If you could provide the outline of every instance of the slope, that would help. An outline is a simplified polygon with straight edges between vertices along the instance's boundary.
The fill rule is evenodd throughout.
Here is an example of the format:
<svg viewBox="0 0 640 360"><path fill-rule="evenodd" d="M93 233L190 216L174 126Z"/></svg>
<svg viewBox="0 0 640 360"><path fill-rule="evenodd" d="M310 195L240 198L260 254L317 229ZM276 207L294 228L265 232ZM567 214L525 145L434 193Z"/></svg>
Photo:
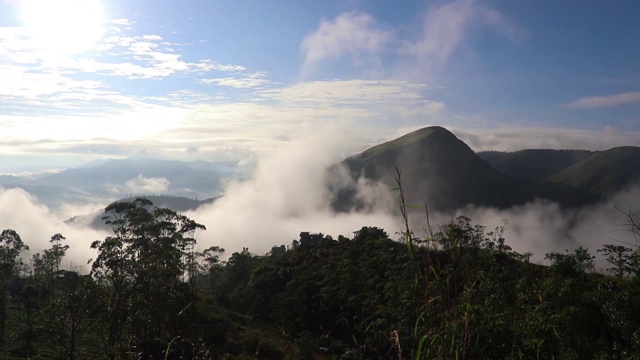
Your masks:
<svg viewBox="0 0 640 360"><path fill-rule="evenodd" d="M543 180L563 170L568 167L578 163L593 154L593 151L581 150L562 150L540 149L528 149L514 152L505 152L489 151L477 153L480 158L486 161L495 169L502 173L516 178L537 181Z"/></svg>
<svg viewBox="0 0 640 360"><path fill-rule="evenodd" d="M618 147L603 151L596 152L583 161L572 166L550 177L549 180L557 183L566 184L596 194L607 196L611 195L629 186L640 184L640 147L626 146L622 147Z"/></svg>
<svg viewBox="0 0 640 360"><path fill-rule="evenodd" d="M374 147L347 159L343 162L353 178L363 177L376 181L381 181L391 187L396 187L394 178L396 166L401 172L403 184L408 202L418 205L426 201L431 209L442 211L457 209L470 204L488 207L505 208L532 201L536 198L550 199L566 206L578 206L597 200L594 196L562 184L542 183L517 179L500 173L479 157L468 146L449 131L441 127L429 127L412 132L397 139ZM338 193L335 208L342 211L357 208L361 205L355 199L355 188L347 188Z"/></svg>

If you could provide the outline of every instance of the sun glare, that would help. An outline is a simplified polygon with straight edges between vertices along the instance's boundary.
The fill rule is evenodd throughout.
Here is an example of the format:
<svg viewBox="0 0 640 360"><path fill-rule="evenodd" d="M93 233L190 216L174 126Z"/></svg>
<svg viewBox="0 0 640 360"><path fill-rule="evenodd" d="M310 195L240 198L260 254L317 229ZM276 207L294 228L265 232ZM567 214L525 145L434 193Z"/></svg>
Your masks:
<svg viewBox="0 0 640 360"><path fill-rule="evenodd" d="M37 47L61 54L73 54L91 50L99 40L104 31L104 17L102 3L98 0L23 0L23 20Z"/></svg>

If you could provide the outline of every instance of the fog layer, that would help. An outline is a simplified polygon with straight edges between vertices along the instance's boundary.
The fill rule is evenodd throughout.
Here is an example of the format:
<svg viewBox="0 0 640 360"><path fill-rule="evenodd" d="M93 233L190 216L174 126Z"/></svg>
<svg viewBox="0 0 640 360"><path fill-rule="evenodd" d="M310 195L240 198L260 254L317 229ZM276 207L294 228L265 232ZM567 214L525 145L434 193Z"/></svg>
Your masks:
<svg viewBox="0 0 640 360"><path fill-rule="evenodd" d="M253 253L263 255L273 246L291 243L302 231L319 232L336 237L340 235L349 236L363 226L382 227L394 239L403 227L403 219L390 209L399 209L397 192L382 185L361 180L357 182L359 196L367 202L369 211L356 213L336 213L331 210L331 197L327 184L352 181L344 171L333 172L328 177L327 169L341 160L351 149L348 137L340 132L323 132L310 137L288 142L279 148L256 154L253 175L247 180L235 180L228 183L224 196L212 204L185 214L205 225L207 230L197 234L200 248L216 245L225 248L227 256L246 247ZM637 245L633 235L620 226L625 222L625 215L617 209L627 210L640 203L640 186L622 192L608 201L585 208L573 210L562 209L556 204L544 201L538 201L506 210L469 207L452 214L430 214L431 222L436 231L438 224L446 224L458 215L466 215L474 222L491 229L508 221L505 232L506 242L519 252L532 252L534 261L543 262L545 252L572 250L579 246L588 247L593 255L604 244ZM85 265L96 254L88 248L92 241L104 238L107 234L90 229L71 226L62 222L69 212L76 211L78 215L86 213L88 208L96 208L94 203L82 208L64 207L64 213L54 213L39 203L38 199L20 189L0 189L0 229L10 228L17 231L33 253L48 247L48 240L54 233L61 233L68 238L69 254L63 265L68 267ZM410 216L415 235L423 235L419 229L426 224L424 212L417 211ZM599 262L598 269L607 266Z"/></svg>

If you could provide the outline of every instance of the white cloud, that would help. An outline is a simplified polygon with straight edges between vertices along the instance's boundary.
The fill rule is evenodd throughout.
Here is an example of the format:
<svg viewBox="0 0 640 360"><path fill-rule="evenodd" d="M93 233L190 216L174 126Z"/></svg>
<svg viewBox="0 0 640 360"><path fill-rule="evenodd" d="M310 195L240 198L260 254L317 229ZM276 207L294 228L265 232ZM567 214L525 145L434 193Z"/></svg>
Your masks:
<svg viewBox="0 0 640 360"><path fill-rule="evenodd" d="M488 27L510 40L517 41L523 38L524 34L523 30L495 9L488 8L485 2L474 0L455 0L444 4L430 7L425 13L421 21L421 27L418 38L405 41L399 52L413 56L414 65L401 64L401 71L405 74L404 78L423 78L434 70L441 68L445 65L472 32L475 27Z"/></svg>
<svg viewBox="0 0 640 360"><path fill-rule="evenodd" d="M427 13L422 22L422 31L421 38L416 42L406 44L404 50L409 53L419 57L433 59L440 64L445 63L461 42L474 15L474 6L475 2L470 0L457 0L433 9Z"/></svg>
<svg viewBox="0 0 640 360"><path fill-rule="evenodd" d="M337 59L349 55L355 65L364 62L368 62L377 57L384 47L392 39L392 33L380 27L371 15L361 13L352 12L341 14L331 21L322 21L318 29L305 37L301 45L301 49L303 56L303 73L310 71L316 66L325 61Z"/></svg>
<svg viewBox="0 0 640 360"><path fill-rule="evenodd" d="M288 244L302 231L321 232L335 236L348 235L364 226L382 226L392 233L400 227L400 219L388 215L381 208L374 212L368 213L334 214L330 209L330 198L326 184L328 180L325 172L328 167L340 159L342 152L349 147L354 133L352 128L327 126L285 143L281 148L258 152L257 167L252 178L247 181L231 183L223 196L211 205L186 214L191 218L205 225L207 230L199 235L200 248L217 245L226 249L228 255L245 247L256 254L265 254L273 245ZM392 193L385 188L382 193L361 183L362 190L383 203ZM332 178L333 181L348 180Z"/></svg>
<svg viewBox="0 0 640 360"><path fill-rule="evenodd" d="M355 80L316 81L299 83L288 87L265 90L258 93L260 98L292 104L309 105L326 105L345 106L366 105L373 106L381 104L414 103L422 100L423 96L421 92L427 87L423 84L411 83L406 81L386 80Z"/></svg>
<svg viewBox="0 0 640 360"><path fill-rule="evenodd" d="M290 86L250 92L245 102L231 102L227 99L196 91L176 91L161 97L134 97L117 94L101 95L103 99L70 102L67 106L89 106L93 112L80 115L68 115L44 113L36 116L24 114L0 116L4 137L0 138L0 148L5 154L28 153L51 156L58 153L85 159L89 156L126 156L147 152L170 157L185 156L185 149L195 147L202 150L188 155L206 160L208 156L227 159L230 153L221 149L231 149L235 161L254 151L279 146L278 136L294 137L323 125L343 123L358 126L364 138L378 138L391 123L411 124L417 119L424 120L442 112L445 106L442 102L425 99L426 86L403 81L336 80L301 83ZM87 96L99 97L99 94L87 92ZM40 100L44 108L47 102Z"/></svg>
<svg viewBox="0 0 640 360"><path fill-rule="evenodd" d="M139 194L153 194L166 193L169 187L170 183L166 178L146 178L142 175L138 175L138 176L127 181L125 184L129 192Z"/></svg>
<svg viewBox="0 0 640 360"><path fill-rule="evenodd" d="M119 19L114 19L109 22L112 23L112 24L122 26L130 26L132 25L132 21L128 19L124 18L117 18Z"/></svg>
<svg viewBox="0 0 640 360"><path fill-rule="evenodd" d="M213 70L224 71L240 71L245 69L241 66L216 64L207 59L194 62L184 60L181 54L176 53L171 43L159 35L149 34L132 36L122 35L120 31L104 39L102 43L98 45L98 50L109 54L112 61L106 61L100 58L85 57L77 60L69 59L61 66L78 71L115 76L122 76L131 79L154 79L165 78L175 74L184 73L209 72Z"/></svg>
<svg viewBox="0 0 640 360"><path fill-rule="evenodd" d="M571 108L575 108L584 109L591 108L612 107L640 103L640 91L633 92L629 92L606 96L598 96L584 97L571 102L567 106Z"/></svg>
<svg viewBox="0 0 640 360"><path fill-rule="evenodd" d="M640 202L640 188L636 187L621 192L608 200L591 206L587 206L579 209L564 209L553 203L542 201L538 201L504 210L477 208L471 208L458 212L469 216L474 222L490 226L499 225L504 218L508 221L505 233L506 242L518 252L533 252L535 262L545 263L544 255L549 252L563 252L567 250L571 251L579 246L588 247L592 255L597 255L596 250L607 244L638 246L637 239L621 225L625 223L627 219L618 209L628 209ZM595 270L600 271L608 266L602 259L598 257Z"/></svg>
<svg viewBox="0 0 640 360"><path fill-rule="evenodd" d="M260 87L269 83L269 81L264 78L267 74L266 72L254 72L256 73L245 74L241 74L241 76L237 76L220 78L211 78L201 79L200 82L202 83L228 87L245 89L250 88L256 88Z"/></svg>
<svg viewBox="0 0 640 360"><path fill-rule="evenodd" d="M571 149L604 150L619 146L626 146L631 145L640 146L640 132L622 131L610 127L606 127L599 130L586 130L561 128L522 126L504 125L496 128L478 128L474 129L455 127L451 128L452 132L476 151L494 150L503 151L513 151L525 149Z"/></svg>
<svg viewBox="0 0 640 360"><path fill-rule="evenodd" d="M65 236L70 247L65 258L62 263L62 267L66 269L74 269L80 266L80 270L87 271L86 265L88 258L95 258L95 251L90 249L90 245L94 240L103 239L106 234L92 229L71 227L62 221L67 219L66 214L57 214L52 212L47 208L39 203L37 199L21 189L4 189L0 187L0 231L4 229L13 229L18 233L25 244L29 246L30 250L22 255L27 259L33 254L50 247L49 240L51 236L57 233L61 233Z"/></svg>

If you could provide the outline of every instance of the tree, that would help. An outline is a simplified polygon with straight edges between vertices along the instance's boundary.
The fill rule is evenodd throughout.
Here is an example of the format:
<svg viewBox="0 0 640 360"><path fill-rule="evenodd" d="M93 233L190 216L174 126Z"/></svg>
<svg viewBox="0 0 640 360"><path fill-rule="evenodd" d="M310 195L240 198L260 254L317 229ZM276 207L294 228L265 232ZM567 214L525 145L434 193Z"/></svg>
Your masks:
<svg viewBox="0 0 640 360"><path fill-rule="evenodd" d="M47 304L42 311L43 319L46 326L46 331L57 348L60 359L75 360L83 350L79 348L80 338L89 330L89 324L86 320L96 301L95 297L96 289L93 279L87 275L81 275L73 271L60 271L57 275L56 287Z"/></svg>
<svg viewBox="0 0 640 360"><path fill-rule="evenodd" d="M559 253L546 253L545 258L550 260L551 264L550 268L565 276L576 276L584 273L589 270L593 269L595 256L593 256L589 253L588 248L584 248L580 246L571 253L565 250L565 254Z"/></svg>
<svg viewBox="0 0 640 360"><path fill-rule="evenodd" d="M53 292L55 279L60 270L60 265L70 245L62 245L62 241L67 239L62 234L58 233L54 235L50 238L51 248L43 250L42 253L37 253L33 255L31 261L35 279L42 281L46 287L47 293Z"/></svg>
<svg viewBox="0 0 640 360"><path fill-rule="evenodd" d="M203 256L203 259L205 263L203 268L204 272L208 275L209 279L209 284L212 291L216 283L217 279L221 270L221 265L220 261L219 256L224 253L224 249L217 246L213 246L206 249L202 252Z"/></svg>
<svg viewBox="0 0 640 360"><path fill-rule="evenodd" d="M636 236L640 236L640 215L639 215L631 210L633 209L630 209L626 211L620 210L620 211L624 213L627 218L627 222L622 226L624 226L631 232Z"/></svg>
<svg viewBox="0 0 640 360"><path fill-rule="evenodd" d="M7 228L0 233L0 340L4 339L7 316L7 311L9 296L8 291L8 287L11 281L16 274L21 262L18 255L24 250L28 250L28 246L25 245L16 231Z"/></svg>
<svg viewBox="0 0 640 360"><path fill-rule="evenodd" d="M93 243L92 248L98 249L98 255L92 266L92 275L101 283L106 294L105 326L107 331L105 338L105 344L110 358L114 358L129 345L136 347L144 358L148 358L155 342L164 340L168 342L175 334L178 314L190 302L188 285L181 281L189 269L187 259L195 241L194 233L206 227L167 208L156 208L149 199L138 198L132 202L115 202L105 209L106 224L111 226L114 235Z"/></svg>
<svg viewBox="0 0 640 360"><path fill-rule="evenodd" d="M614 245L608 244L604 245L602 249L597 250L597 252L603 253L606 260L613 266L606 270L618 277L623 277L627 274L632 271L632 249L621 245Z"/></svg>

